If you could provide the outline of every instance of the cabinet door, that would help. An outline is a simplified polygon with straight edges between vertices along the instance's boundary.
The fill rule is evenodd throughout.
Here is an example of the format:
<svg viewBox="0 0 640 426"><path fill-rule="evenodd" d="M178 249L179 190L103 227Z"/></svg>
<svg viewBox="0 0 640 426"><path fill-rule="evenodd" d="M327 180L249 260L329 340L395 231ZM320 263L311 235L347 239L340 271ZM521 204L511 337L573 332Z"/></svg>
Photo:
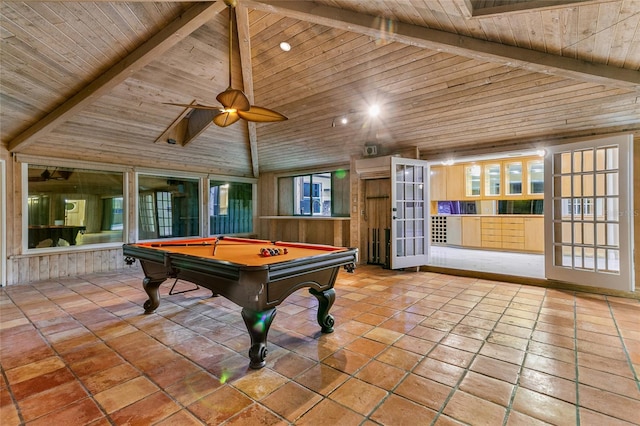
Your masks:
<svg viewBox="0 0 640 426"><path fill-rule="evenodd" d="M464 166L460 165L454 165L446 167L446 175L447 183L446 188L447 200L461 200L465 198L464 175Z"/></svg>
<svg viewBox="0 0 640 426"><path fill-rule="evenodd" d="M524 218L524 249L527 251L544 253L544 218Z"/></svg>
<svg viewBox="0 0 640 426"><path fill-rule="evenodd" d="M447 178L446 176L447 168L443 166L432 166L430 169L430 199L433 201L443 200L447 200Z"/></svg>
<svg viewBox="0 0 640 426"><path fill-rule="evenodd" d="M465 193L464 191L465 198L469 198L473 199L478 198L482 195L481 187L482 181L482 167L477 164L469 164L464 166L464 181Z"/></svg>
<svg viewBox="0 0 640 426"><path fill-rule="evenodd" d="M484 178L483 197L499 197L501 194L501 163L490 163L484 164Z"/></svg>
<svg viewBox="0 0 640 426"><path fill-rule="evenodd" d="M514 195L521 196L523 193L522 189L523 179L523 167L521 161L514 161L510 162L505 162L504 168L505 180L505 195Z"/></svg>
<svg viewBox="0 0 640 426"><path fill-rule="evenodd" d="M461 246L462 242L461 216L448 216L447 219L447 244L452 245Z"/></svg>
<svg viewBox="0 0 640 426"><path fill-rule="evenodd" d="M461 219L462 229L462 245L469 247L481 247L482 240L481 239L481 222L480 217L467 217L463 216Z"/></svg>

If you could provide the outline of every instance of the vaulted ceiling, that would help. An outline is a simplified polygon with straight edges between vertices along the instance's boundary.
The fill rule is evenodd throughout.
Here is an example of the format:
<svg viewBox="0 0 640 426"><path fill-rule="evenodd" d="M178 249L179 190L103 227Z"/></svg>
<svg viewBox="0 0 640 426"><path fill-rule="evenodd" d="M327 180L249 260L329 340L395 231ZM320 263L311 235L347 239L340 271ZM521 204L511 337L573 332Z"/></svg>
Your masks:
<svg viewBox="0 0 640 426"><path fill-rule="evenodd" d="M237 0L232 83L247 94L252 103L281 112L290 119L282 122L257 124L240 121L226 128L211 124L211 115L168 103L217 105L216 95L228 87L228 9L223 2L77 2L2 1L1 7L0 138L10 152L123 164L245 176L268 172L346 164L352 156L361 156L365 145L376 145L380 154L417 150L423 158L463 155L478 149L533 147L577 137L624 132L640 133L640 0L539 1L465 0L337 0L291 1ZM375 119L366 113L373 103L381 108ZM278 47L283 40L292 46L288 53Z"/></svg>

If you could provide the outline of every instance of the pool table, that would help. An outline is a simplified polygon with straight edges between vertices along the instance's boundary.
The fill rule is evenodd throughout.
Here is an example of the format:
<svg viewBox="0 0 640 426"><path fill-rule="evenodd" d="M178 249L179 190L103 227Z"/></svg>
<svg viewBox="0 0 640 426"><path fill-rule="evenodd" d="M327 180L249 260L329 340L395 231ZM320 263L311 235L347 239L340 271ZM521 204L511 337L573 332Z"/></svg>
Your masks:
<svg viewBox="0 0 640 426"><path fill-rule="evenodd" d="M144 304L145 313L153 313L160 304L159 286L170 277L189 281L212 291L214 295L221 295L242 307L241 313L251 339L249 354L251 368L261 368L265 365L267 334L276 313L276 307L296 290L308 287L310 293L319 300L317 319L323 333L333 332L334 318L328 313L335 299L334 284L341 266L352 273L357 262L357 249L322 245L229 237L221 237L175 240L162 242L123 244L123 254L128 265L139 259L144 273L143 286L149 298ZM264 249L281 249L282 254L265 256L260 252Z"/></svg>

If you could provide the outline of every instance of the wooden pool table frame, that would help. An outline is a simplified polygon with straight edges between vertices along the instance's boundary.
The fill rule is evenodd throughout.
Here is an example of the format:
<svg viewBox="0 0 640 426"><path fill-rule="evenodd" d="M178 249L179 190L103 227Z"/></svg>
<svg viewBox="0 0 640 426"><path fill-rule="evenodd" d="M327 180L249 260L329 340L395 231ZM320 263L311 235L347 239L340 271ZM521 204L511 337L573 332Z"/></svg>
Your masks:
<svg viewBox="0 0 640 426"><path fill-rule="evenodd" d="M267 352L267 333L276 313L276 306L282 303L292 293L302 288L308 287L311 294L316 297L319 303L317 315L317 321L323 333L332 333L335 319L328 313L335 300L334 284L341 266L349 272L353 271L357 262L357 248L347 248L334 251L322 251L319 255L286 260L285 256L271 264L250 266L225 260L193 256L188 254L156 249L145 244L124 244L123 249L126 262L130 264L139 259L144 273L143 287L149 298L144 304L145 314L153 313L160 304L159 286L167 279L174 278L185 280L211 290L214 295L221 295L242 307L242 316L251 339L249 354L251 368L261 368L266 364L265 359ZM306 246L313 248L312 243Z"/></svg>

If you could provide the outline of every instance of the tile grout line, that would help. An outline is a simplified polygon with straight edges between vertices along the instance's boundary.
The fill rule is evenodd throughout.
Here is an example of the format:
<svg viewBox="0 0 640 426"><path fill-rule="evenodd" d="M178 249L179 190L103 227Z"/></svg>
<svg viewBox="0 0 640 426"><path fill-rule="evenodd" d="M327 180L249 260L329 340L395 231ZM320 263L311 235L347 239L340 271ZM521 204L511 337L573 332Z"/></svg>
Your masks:
<svg viewBox="0 0 640 426"><path fill-rule="evenodd" d="M604 296L610 313L620 340L625 357L627 362L634 377L637 386L640 391L640 381L638 373L635 369L623 337L618 324L618 321L616 321L615 315L608 296Z"/></svg>
<svg viewBox="0 0 640 426"><path fill-rule="evenodd" d="M507 309L522 287L518 284L518 289L511 297L508 304L495 322L494 326L492 327L488 336L482 340L482 344L478 350L473 356L469 362L468 366L464 368L464 371L460 378L454 386L445 400L431 424L431 426L435 425L437 421L444 411L450 401L458 390L461 383L465 379L469 372L474 360L480 355L480 352L487 342L488 337L494 332L500 320L504 316ZM509 407L505 407L505 415L503 419L503 424L505 423L509 412ZM488 292L476 305L488 297L491 292ZM451 334L450 330L447 335ZM464 315L467 317L468 313ZM493 289L495 289L495 285Z"/></svg>
<svg viewBox="0 0 640 426"><path fill-rule="evenodd" d="M525 363L529 353L529 348L531 343L533 339L533 333L534 333L539 320L540 316L545 300L547 296L547 289L544 289L543 296L539 304L534 324L531 328L531 332L527 339L527 344L523 352L524 352L522 361L519 366L518 371L517 378L511 393L505 417L503 420L503 426L506 426L511 413L513 410L513 404L515 401L515 397L517 392L520 388L520 383L522 372L524 368ZM519 288L522 289L522 286Z"/></svg>

